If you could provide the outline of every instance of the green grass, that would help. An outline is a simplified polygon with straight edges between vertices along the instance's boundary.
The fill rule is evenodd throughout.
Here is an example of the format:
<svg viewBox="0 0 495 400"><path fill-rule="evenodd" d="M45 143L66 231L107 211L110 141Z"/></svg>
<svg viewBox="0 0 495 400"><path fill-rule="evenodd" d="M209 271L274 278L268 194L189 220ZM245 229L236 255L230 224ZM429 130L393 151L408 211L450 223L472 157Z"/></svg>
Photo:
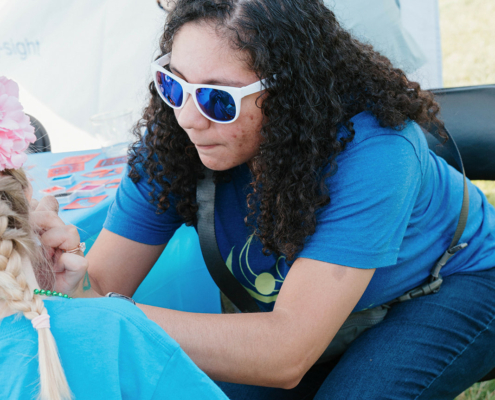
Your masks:
<svg viewBox="0 0 495 400"><path fill-rule="evenodd" d="M439 0L440 12L440 22L442 42L444 87L464 86L495 83L495 22L495 0ZM495 380L475 384L455 399L457 400L482 400L495 399ZM476 181L475 184L484 192L491 204L495 206L495 182Z"/></svg>
<svg viewBox="0 0 495 400"><path fill-rule="evenodd" d="M447 87L495 83L495 25L494 21L495 13L495 1L491 0L439 0L440 10L440 22L442 42L444 84Z"/></svg>
<svg viewBox="0 0 495 400"><path fill-rule="evenodd" d="M489 399L495 400L495 380L486 382L478 383L472 386L467 390L457 397L456 400L491 400Z"/></svg>
<svg viewBox="0 0 495 400"><path fill-rule="evenodd" d="M495 181L473 181L474 184L483 191L487 198L490 203L495 206Z"/></svg>

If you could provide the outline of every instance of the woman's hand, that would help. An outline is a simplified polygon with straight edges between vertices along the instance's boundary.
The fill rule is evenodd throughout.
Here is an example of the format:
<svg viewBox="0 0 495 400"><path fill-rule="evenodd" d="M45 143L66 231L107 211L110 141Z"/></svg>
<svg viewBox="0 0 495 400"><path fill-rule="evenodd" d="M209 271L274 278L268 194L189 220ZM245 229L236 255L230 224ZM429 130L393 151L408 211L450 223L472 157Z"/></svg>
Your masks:
<svg viewBox="0 0 495 400"><path fill-rule="evenodd" d="M59 292L73 296L78 292L82 290L82 284L88 268L88 263L82 251L78 251L74 253L67 253L66 251L76 249L80 243L80 237L76 227L72 225L66 225L58 215L59 206L57 200L51 196L46 196L39 203L35 200L31 201L32 212L31 213L31 219L36 231L39 235L42 243L48 253L47 256L52 260L56 280L54 289Z"/></svg>

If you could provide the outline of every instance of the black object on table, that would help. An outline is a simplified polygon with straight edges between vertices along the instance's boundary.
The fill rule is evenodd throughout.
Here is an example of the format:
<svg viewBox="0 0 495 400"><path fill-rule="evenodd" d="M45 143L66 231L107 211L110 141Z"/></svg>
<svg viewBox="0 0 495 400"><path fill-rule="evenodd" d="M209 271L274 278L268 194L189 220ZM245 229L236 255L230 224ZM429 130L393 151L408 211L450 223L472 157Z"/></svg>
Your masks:
<svg viewBox="0 0 495 400"><path fill-rule="evenodd" d="M51 152L51 145L50 140L48 134L46 130L39 120L29 114L25 114L31 119L31 124L35 129L35 135L37 139L34 143L30 144L27 151L30 154L34 153Z"/></svg>

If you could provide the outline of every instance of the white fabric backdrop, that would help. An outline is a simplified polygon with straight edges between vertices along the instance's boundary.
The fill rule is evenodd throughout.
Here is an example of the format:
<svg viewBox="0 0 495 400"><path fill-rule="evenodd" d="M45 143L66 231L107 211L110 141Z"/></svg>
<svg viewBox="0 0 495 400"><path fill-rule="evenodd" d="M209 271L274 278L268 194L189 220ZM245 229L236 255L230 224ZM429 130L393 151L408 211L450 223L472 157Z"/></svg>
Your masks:
<svg viewBox="0 0 495 400"><path fill-rule="evenodd" d="M97 147L99 143L87 133L91 131L90 116L105 111L132 109L136 119L143 108L147 92L147 85L151 78L149 67L158 46L158 41L166 15L152 0L0 0L0 74L15 80L21 85L21 100L26 110L41 121L49 133L54 151L80 150Z"/></svg>

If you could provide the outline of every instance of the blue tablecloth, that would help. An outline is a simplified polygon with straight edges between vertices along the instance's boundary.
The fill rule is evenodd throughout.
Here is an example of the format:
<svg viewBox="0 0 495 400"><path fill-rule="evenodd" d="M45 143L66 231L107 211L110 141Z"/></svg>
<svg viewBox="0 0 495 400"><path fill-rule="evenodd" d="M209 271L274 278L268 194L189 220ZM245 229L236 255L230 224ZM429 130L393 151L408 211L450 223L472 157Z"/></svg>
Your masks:
<svg viewBox="0 0 495 400"><path fill-rule="evenodd" d="M82 175L94 171L97 163L105 157L100 150L85 151L66 153L50 153L48 152L28 155L28 161L25 163L24 168L31 179L31 183L33 187L33 197L39 199L44 195L39 192L55 185L48 176L48 172L50 168L55 168L54 164L66 157L94 154L100 155L90 161L85 163L85 170L73 173L76 179L76 183L66 188L68 189L83 181L100 181L111 180L121 178L123 174L104 178L97 178L85 177ZM62 210L65 205L61 205L60 216L67 224L73 224L78 228L82 241L86 241L88 250L101 230L107 211L115 196L116 189L105 189L104 195L108 195L107 198L95 206L91 208L76 210ZM117 167L123 167L125 171L125 164L120 164L112 167L104 167L107 169Z"/></svg>
<svg viewBox="0 0 495 400"><path fill-rule="evenodd" d="M220 313L220 301L218 289L210 277L203 260L197 235L194 228L182 226L167 245L160 258L135 293L134 299L141 303L184 311L210 313ZM29 155L25 168L31 180L35 198L39 199L44 195L39 192L55 185L48 176L48 171L56 163L66 157L93 154L100 154L96 157L85 163L85 170L73 174L76 179L75 185L83 181L111 180L123 177L115 175L109 177L97 178L86 177L82 175L101 169L95 167L101 160L107 157L98 150L65 153L42 153ZM109 196L93 207L76 210L64 210L62 205L59 214L65 223L74 225L78 228L82 241L86 242L88 251L102 228L108 208L115 198L116 189L107 188L103 194ZM102 167L106 169L124 167L122 174L125 173L125 164Z"/></svg>

